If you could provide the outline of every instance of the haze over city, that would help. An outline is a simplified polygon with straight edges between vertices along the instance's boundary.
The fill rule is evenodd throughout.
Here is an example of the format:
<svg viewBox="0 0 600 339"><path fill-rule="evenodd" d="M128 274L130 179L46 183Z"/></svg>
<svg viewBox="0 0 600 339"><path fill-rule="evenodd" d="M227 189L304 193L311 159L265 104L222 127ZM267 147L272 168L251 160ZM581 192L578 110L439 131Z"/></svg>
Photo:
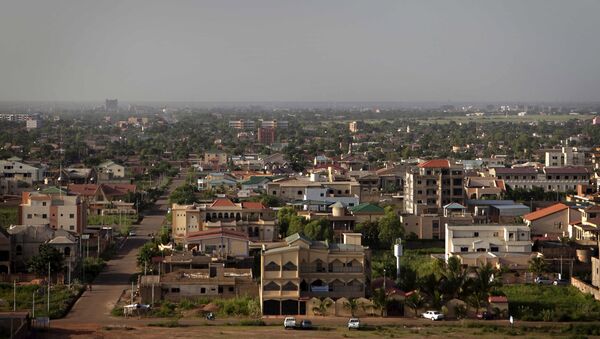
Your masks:
<svg viewBox="0 0 600 339"><path fill-rule="evenodd" d="M220 102L263 101L410 101L571 101L597 101L600 75L598 1L263 1L60 1L2 1L0 16L0 75L0 101L85 101L100 102L107 97L117 97L124 101L216 101Z"/></svg>

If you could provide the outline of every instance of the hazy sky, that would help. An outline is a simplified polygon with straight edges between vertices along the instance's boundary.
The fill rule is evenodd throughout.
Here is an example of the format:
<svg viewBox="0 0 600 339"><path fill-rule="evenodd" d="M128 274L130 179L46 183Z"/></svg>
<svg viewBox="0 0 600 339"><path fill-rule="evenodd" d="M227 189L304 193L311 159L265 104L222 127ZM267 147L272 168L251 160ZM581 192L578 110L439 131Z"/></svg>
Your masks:
<svg viewBox="0 0 600 339"><path fill-rule="evenodd" d="M446 101L451 100L600 101L600 0L433 1L366 1L242 0L238 1L60 0L0 0L0 100L102 101L108 97L117 97L123 101Z"/></svg>

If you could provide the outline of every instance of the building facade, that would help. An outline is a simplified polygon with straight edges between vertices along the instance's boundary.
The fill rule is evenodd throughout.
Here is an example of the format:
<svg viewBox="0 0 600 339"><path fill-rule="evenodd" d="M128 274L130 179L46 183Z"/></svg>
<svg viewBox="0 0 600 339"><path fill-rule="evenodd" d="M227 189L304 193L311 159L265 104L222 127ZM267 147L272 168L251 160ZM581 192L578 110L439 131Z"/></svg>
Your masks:
<svg viewBox="0 0 600 339"><path fill-rule="evenodd" d="M313 297L337 299L344 297L350 299L368 296L371 277L370 250L361 245L361 233L345 233L343 243L338 244L309 240L297 234L287 237L281 245L264 251L261 256L261 269L260 298L263 315L286 315L307 314L307 300Z"/></svg>

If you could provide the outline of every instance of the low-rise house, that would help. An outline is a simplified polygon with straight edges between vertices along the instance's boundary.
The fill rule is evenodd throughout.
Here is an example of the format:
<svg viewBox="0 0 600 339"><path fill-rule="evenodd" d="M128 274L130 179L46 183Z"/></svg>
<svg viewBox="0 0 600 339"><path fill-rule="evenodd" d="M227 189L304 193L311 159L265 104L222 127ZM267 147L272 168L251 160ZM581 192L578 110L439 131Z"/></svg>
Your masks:
<svg viewBox="0 0 600 339"><path fill-rule="evenodd" d="M47 167L35 167L22 162L20 158L14 157L6 160L0 160L0 177L6 178L6 180L16 181L20 181L31 185L34 183L43 181L47 173Z"/></svg>
<svg viewBox="0 0 600 339"><path fill-rule="evenodd" d="M598 241L598 235L600 228L600 206L596 205L592 205L594 206L584 207L578 209L581 214L581 222L572 222L569 226L569 238L577 240L593 240Z"/></svg>
<svg viewBox="0 0 600 339"><path fill-rule="evenodd" d="M123 178L126 176L125 172L126 170L124 166L116 163L113 161L106 161L97 166L98 176L98 180L109 180L115 178Z"/></svg>
<svg viewBox="0 0 600 339"><path fill-rule="evenodd" d="M60 251L65 256L65 264L70 264L71 269L75 269L75 264L78 258L79 248L79 239L69 232L62 230L55 230L46 225L12 225L7 231L10 237L11 251L11 263L15 271L22 271L26 269L28 261L34 256L39 253L39 246L46 243Z"/></svg>
<svg viewBox="0 0 600 339"><path fill-rule="evenodd" d="M370 203L361 203L361 204L348 208L348 210L356 219L356 223L360 223L370 221L375 221L385 215L385 209L377 205Z"/></svg>
<svg viewBox="0 0 600 339"><path fill-rule="evenodd" d="M520 218L531 211L529 207L511 200L486 200L468 199L466 202L467 210L473 214L473 217L476 223L513 223L520 222Z"/></svg>
<svg viewBox="0 0 600 339"><path fill-rule="evenodd" d="M348 298L359 298L368 296L371 277L370 250L361 245L361 233L344 233L343 238L343 243L330 243L319 241L311 241L298 234L287 237L284 242L262 252L261 259L261 273L260 298L263 315L307 315L307 302L311 297L338 299L343 297Z"/></svg>
<svg viewBox="0 0 600 339"><path fill-rule="evenodd" d="M471 224L474 222L473 216L467 212L465 207L463 205L456 203L451 203L444 206L442 214L434 213L430 213L417 215L411 214L404 214L400 216L400 220L404 228L406 234L411 237L415 237L419 239L432 239L436 240L445 238L445 230L443 226L447 223L452 225Z"/></svg>
<svg viewBox="0 0 600 339"><path fill-rule="evenodd" d="M476 176L478 177L469 177L465 178L465 188L466 194L469 199L497 199L501 198L506 191L505 185L503 180L497 180L493 178L488 178L482 177Z"/></svg>
<svg viewBox="0 0 600 339"><path fill-rule="evenodd" d="M249 256L249 240L247 234L226 229L210 229L212 230L201 231L188 234L185 239L184 243L184 247L188 250L201 254L205 254L215 258L220 258L237 257L244 258Z"/></svg>
<svg viewBox="0 0 600 339"><path fill-rule="evenodd" d="M355 206L360 203L360 184L355 181L331 181L323 182L319 181L316 174L308 178L277 179L267 184L267 194L275 196L284 201L291 202L302 205L302 202L313 202L305 205L307 210L310 205L316 205L320 206L318 210L326 210L327 206L339 202L349 207ZM323 202L320 204L314 204L314 202Z"/></svg>
<svg viewBox="0 0 600 339"><path fill-rule="evenodd" d="M88 214L92 215L127 214L135 214L136 211L132 203L123 203L129 194L135 194L137 187L133 184L104 184L68 184L67 189L68 193L74 195L81 197L86 204L88 209Z"/></svg>
<svg viewBox="0 0 600 339"><path fill-rule="evenodd" d="M90 168L65 168L60 172L58 180L61 185L74 184L82 184L93 183L96 178L96 173L94 169Z"/></svg>
<svg viewBox="0 0 600 339"><path fill-rule="evenodd" d="M534 211L523 216L523 219L526 225L530 227L532 236L535 237L541 236L546 237L555 238L567 236L569 232L569 225L579 223L581 220L581 212L562 203L558 203L542 209Z"/></svg>
<svg viewBox="0 0 600 339"><path fill-rule="evenodd" d="M180 270L160 275L148 275L140 277L140 290L141 302L147 304L162 300L178 301L199 297L230 298L241 296L258 296L258 284L254 281L251 269L225 268L223 264L216 264L212 264L206 269L190 269Z"/></svg>

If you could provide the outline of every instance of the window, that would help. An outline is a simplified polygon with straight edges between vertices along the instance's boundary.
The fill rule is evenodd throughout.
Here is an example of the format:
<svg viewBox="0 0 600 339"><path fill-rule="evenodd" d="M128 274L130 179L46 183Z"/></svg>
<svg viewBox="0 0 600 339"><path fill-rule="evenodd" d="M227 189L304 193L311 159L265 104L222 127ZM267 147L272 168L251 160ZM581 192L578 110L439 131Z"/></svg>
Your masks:
<svg viewBox="0 0 600 339"><path fill-rule="evenodd" d="M42 202L42 206L46 206L47 203L46 202Z"/></svg>
<svg viewBox="0 0 600 339"><path fill-rule="evenodd" d="M47 218L47 214L42 214L42 218L46 219Z"/></svg>
<svg viewBox="0 0 600 339"><path fill-rule="evenodd" d="M297 265L296 265L290 261L289 261L284 265L283 266L283 271L297 271Z"/></svg>
<svg viewBox="0 0 600 339"><path fill-rule="evenodd" d="M493 252L497 252L499 251L499 247L495 246L491 246L493 247L490 247L490 251Z"/></svg>
<svg viewBox="0 0 600 339"><path fill-rule="evenodd" d="M270 282L263 287L263 291L279 291L281 286L274 282Z"/></svg>
<svg viewBox="0 0 600 339"><path fill-rule="evenodd" d="M278 193L276 191L272 191L272 195L276 195Z"/></svg>
<svg viewBox="0 0 600 339"><path fill-rule="evenodd" d="M180 293L180 288L174 288L176 287L170 289L171 293Z"/></svg>
<svg viewBox="0 0 600 339"><path fill-rule="evenodd" d="M461 247L460 250L462 252L468 252L468 247Z"/></svg>
<svg viewBox="0 0 600 339"><path fill-rule="evenodd" d="M479 237L479 232L474 232L474 237Z"/></svg>
<svg viewBox="0 0 600 339"><path fill-rule="evenodd" d="M202 287L200 291L201 294L205 294L206 292L206 288Z"/></svg>
<svg viewBox="0 0 600 339"><path fill-rule="evenodd" d="M493 236L496 237L498 237L499 233L497 232L493 232Z"/></svg>
<svg viewBox="0 0 600 339"><path fill-rule="evenodd" d="M69 218L73 219L74 218L74 214L69 214Z"/></svg>
<svg viewBox="0 0 600 339"><path fill-rule="evenodd" d="M234 292L234 287L230 286L228 289L229 292Z"/></svg>
<svg viewBox="0 0 600 339"><path fill-rule="evenodd" d="M280 270L280 266L274 262L271 262L265 266L265 271L278 271Z"/></svg>
<svg viewBox="0 0 600 339"><path fill-rule="evenodd" d="M302 191L300 190L298 191L297 192L298 195L302 195Z"/></svg>
<svg viewBox="0 0 600 339"><path fill-rule="evenodd" d="M16 248L16 255L20 256L21 254L22 256L22 247L21 245L17 245Z"/></svg>
<svg viewBox="0 0 600 339"><path fill-rule="evenodd" d="M71 230L75 230L75 226L74 225L70 225L69 228Z"/></svg>
<svg viewBox="0 0 600 339"><path fill-rule="evenodd" d="M32 214L27 214L27 219L32 219Z"/></svg>

